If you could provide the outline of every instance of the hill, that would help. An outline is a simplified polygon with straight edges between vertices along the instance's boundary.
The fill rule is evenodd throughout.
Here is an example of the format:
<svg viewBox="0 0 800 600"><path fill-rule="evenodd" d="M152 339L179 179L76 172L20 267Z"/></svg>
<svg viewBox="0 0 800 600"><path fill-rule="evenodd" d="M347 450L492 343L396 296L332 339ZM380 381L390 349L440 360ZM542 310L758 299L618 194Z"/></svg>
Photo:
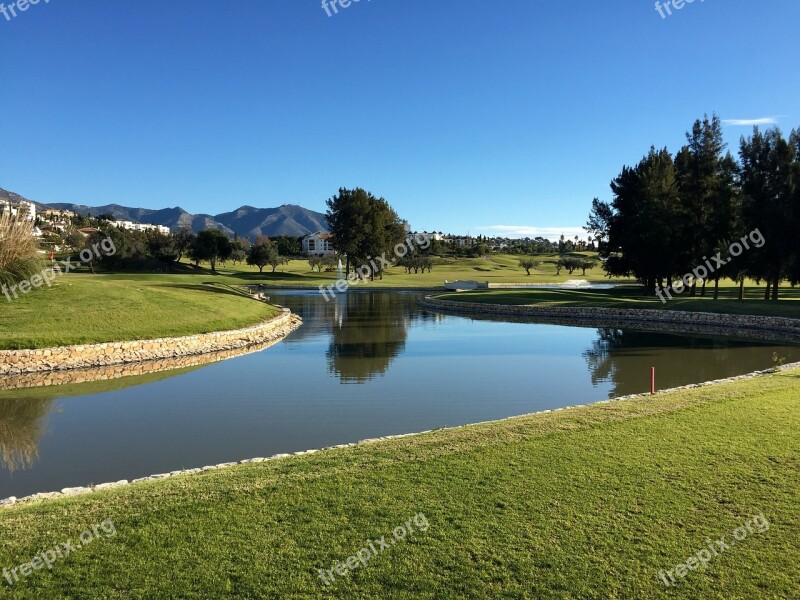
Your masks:
<svg viewBox="0 0 800 600"><path fill-rule="evenodd" d="M242 237L253 239L261 235L274 237L279 235L300 236L317 231L327 231L328 225L324 214L296 205L286 204L276 208L259 208L251 206L243 206L234 211L214 215L189 213L180 207L158 209L158 210L110 204L99 206L91 206L69 203L57 203L45 204L34 202L41 211L49 207L61 210L70 210L82 215L96 216L108 214L119 220L127 220L149 224L163 225L175 230L186 227L196 232L212 228L218 229L230 235L237 234ZM0 198L15 202L28 199L0 188Z"/></svg>

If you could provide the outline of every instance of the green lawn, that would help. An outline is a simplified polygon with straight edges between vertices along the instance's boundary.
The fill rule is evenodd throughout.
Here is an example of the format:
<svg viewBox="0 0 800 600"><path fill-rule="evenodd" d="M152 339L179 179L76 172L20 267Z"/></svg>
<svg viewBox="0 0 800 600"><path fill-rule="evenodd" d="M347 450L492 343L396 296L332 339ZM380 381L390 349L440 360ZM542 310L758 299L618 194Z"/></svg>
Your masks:
<svg viewBox="0 0 800 600"><path fill-rule="evenodd" d="M512 305L533 305L571 307L592 306L596 307L638 309L654 309L776 316L800 318L800 288L781 288L782 300L775 302L763 300L763 288L751 287L746 288L745 301L738 301L738 287L722 287L719 300L714 301L710 296L690 298L684 295L662 303L657 297L644 297L640 288L626 287L605 290L486 290L444 294L436 296L436 298L458 302L471 302Z"/></svg>
<svg viewBox="0 0 800 600"><path fill-rule="evenodd" d="M272 273L268 267L263 274L255 267L229 264L220 266L215 274L205 266L198 269L182 263L176 273L164 274L130 273L92 275L85 269L59 276L51 288L41 287L10 302L0 295L0 349L39 348L63 345L187 335L240 327L256 323L276 314L273 308L243 297L234 285L249 284L290 287L315 287L334 284L338 276L335 272L312 273L306 260L294 260ZM544 282L570 279L565 275L556 278L553 264L543 263L542 271L528 278L518 266L518 257L493 256L482 259L439 259L431 274L407 274L397 266L389 269L383 280L367 284L359 283L355 288L386 287L441 287L445 279L477 279L498 282ZM596 269L587 273L587 278L602 279L602 272ZM556 260L555 256L541 257L543 261Z"/></svg>
<svg viewBox="0 0 800 600"><path fill-rule="evenodd" d="M542 264L528 276L519 265L520 256L510 255L490 255L482 258L435 258L431 273L406 273L402 267L390 267L386 272L383 279L367 284L359 283L357 287L441 287L445 281L468 280L488 281L492 283L554 283L577 279L608 282L602 269L598 267L587 271L585 277L580 270L571 275L564 271L556 276L555 262L559 259L557 255L544 255L536 257ZM338 278L337 272L312 273L307 260L293 260L273 274L268 266L261 275L256 268L240 264L219 268L221 272L243 280L281 286L316 286L333 284ZM615 281L631 281L626 278Z"/></svg>
<svg viewBox="0 0 800 600"><path fill-rule="evenodd" d="M259 273L257 268L244 265L223 265L214 274L206 267L180 266L179 272L167 274L128 273L93 275L85 271L60 276L51 288L39 288L10 302L0 295L0 349L47 347L59 345L186 335L233 328L254 324L274 314L274 309L244 297L234 286L245 284L259 284L282 287L315 287L334 284L338 276L335 272L312 273L307 261L295 260L273 272ZM562 283L572 279L585 279L580 273L556 275L552 262L557 256L541 256L541 270L528 277L518 266L519 256L492 255L477 259L439 259L430 274L406 274L402 268L391 267L380 281L355 284L354 289L389 287L440 288L445 280L471 279L499 284L524 283ZM492 301L527 303L544 299L553 302L623 302L625 306L660 307L658 299L643 299L636 289L606 292L495 291L458 295L455 300L486 298ZM782 302L778 308L764 302L728 303L711 303L706 299L689 300L675 298L665 308L688 309L693 305L708 310L739 312L791 310ZM587 272L585 280L607 282L600 268ZM759 299L764 290L753 286L747 290L750 297ZM723 295L730 297L737 293L732 284L722 287ZM798 297L794 290L787 288L781 290L785 297Z"/></svg>
<svg viewBox="0 0 800 600"><path fill-rule="evenodd" d="M277 314L277 310L273 307L246 297L213 276L203 275L98 275L70 273L59 277L51 288L44 287L22 296L10 303L0 295L0 349L37 348L64 345L188 335L237 328L257 323Z"/></svg>
<svg viewBox="0 0 800 600"><path fill-rule="evenodd" d="M0 511L0 565L10 569L104 521L111 520L117 535L100 534L97 540L10 586L0 581L9 597L250 598L709 598L800 597L800 372L795 371L739 382L514 419L177 478L36 505L21 505ZM368 562L325 586L316 570L332 568L379 538L421 512L430 525L385 548ZM751 533L709 561L706 569L690 570L677 587L667 588L659 578L659 570L671 570L722 536L730 544L734 530L762 513L770 529Z"/></svg>

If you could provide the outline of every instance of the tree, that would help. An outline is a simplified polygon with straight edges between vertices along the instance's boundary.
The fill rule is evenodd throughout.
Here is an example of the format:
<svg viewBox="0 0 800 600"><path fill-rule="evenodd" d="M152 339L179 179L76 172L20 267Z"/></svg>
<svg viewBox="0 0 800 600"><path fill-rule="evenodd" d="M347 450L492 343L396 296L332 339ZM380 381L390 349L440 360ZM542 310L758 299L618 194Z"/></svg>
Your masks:
<svg viewBox="0 0 800 600"><path fill-rule="evenodd" d="M797 144L786 140L777 127L762 134L756 126L749 139L742 138L740 145L742 200L742 217L745 229L751 231L758 229L767 242L760 248L750 249L749 254L752 275L767 282L766 299L770 299L770 285L772 289L771 298L777 301L779 297L778 287L781 281L789 275L796 247L798 209L796 203Z"/></svg>
<svg viewBox="0 0 800 600"><path fill-rule="evenodd" d="M178 253L177 263L178 263L189 250L196 237L194 233L188 228L184 227L179 230L179 231L172 234L174 239L174 246Z"/></svg>
<svg viewBox="0 0 800 600"><path fill-rule="evenodd" d="M794 162L792 166L792 217L792 225L795 232L800 230L800 128L792 131L790 138L790 142L794 150ZM794 247L792 248L793 258L790 266L789 277L792 285L797 285L800 281L800 236L794 235Z"/></svg>
<svg viewBox="0 0 800 600"><path fill-rule="evenodd" d="M177 247L175 238L171 235L167 235L154 231L147 231L147 242L150 255L164 265L168 272L172 264L180 259L180 253Z"/></svg>
<svg viewBox="0 0 800 600"><path fill-rule="evenodd" d="M579 266L582 270L582 275L585 276L586 274L586 270L594 268L597 264L597 262L593 260L589 259L579 260Z"/></svg>
<svg viewBox="0 0 800 600"><path fill-rule="evenodd" d="M270 252L268 264L272 267L272 272L275 273L277 267L283 265L288 264L288 259L279 255L275 246L274 251Z"/></svg>
<svg viewBox="0 0 800 600"><path fill-rule="evenodd" d="M482 241L477 242L472 248L470 253L474 256L479 258L484 256L489 253L489 248L487 244Z"/></svg>
<svg viewBox="0 0 800 600"><path fill-rule="evenodd" d="M686 133L687 145L682 148L675 159L682 227L674 233L680 233L680 270L687 272L703 262L701 257L710 256L717 252L722 241L729 238L732 232L735 179L736 168L732 156L723 156L726 146L723 140L721 120L714 114L711 119L707 116L702 120L696 120L691 131ZM690 295L695 295L697 281L693 280ZM705 279L702 279L703 295L705 294Z"/></svg>
<svg viewBox="0 0 800 600"><path fill-rule="evenodd" d="M326 204L328 208L326 216L330 231L333 236L333 245L337 252L346 257L345 270L345 275L349 277L351 262L358 254L362 245L373 198L372 194L361 189L349 190L345 188L340 188L338 195L328 200Z"/></svg>
<svg viewBox="0 0 800 600"><path fill-rule="evenodd" d="M235 265L238 263L246 261L248 254L246 250L241 246L234 248L231 254L231 259Z"/></svg>
<svg viewBox="0 0 800 600"><path fill-rule="evenodd" d="M224 261L230 258L233 250L233 246L231 240L227 235L216 229L209 229L200 232L196 237L190 249L190 254L192 258L197 264L201 261L209 261L212 271L216 271L216 265L218 261Z"/></svg>
<svg viewBox="0 0 800 600"><path fill-rule="evenodd" d="M382 276L382 263L372 259L385 255L391 255L395 246L402 242L405 235L406 225L384 198L377 198L370 193L360 188L349 190L341 188L338 195L327 201L328 210L326 215L333 238L333 245L338 254L346 256L346 275L349 275L351 265L359 265L359 276Z"/></svg>
<svg viewBox="0 0 800 600"><path fill-rule="evenodd" d="M83 249L85 242L85 236L79 232L74 227L70 227L64 239L64 243L69 250L76 251Z"/></svg>
<svg viewBox="0 0 800 600"><path fill-rule="evenodd" d="M322 270L322 265L323 267L322 257L316 256L311 256L308 258L308 262L311 268L311 272L313 273L315 269L318 269L321 274Z"/></svg>
<svg viewBox="0 0 800 600"><path fill-rule="evenodd" d="M528 276L532 274L529 272L539 266L539 262L529 257L525 257L519 261L519 265L525 270Z"/></svg>
<svg viewBox="0 0 800 600"><path fill-rule="evenodd" d="M301 238L290 236L276 236L272 238L273 243L276 245L279 255L289 257L296 257L302 255Z"/></svg>
<svg viewBox="0 0 800 600"><path fill-rule="evenodd" d="M697 120L686 136L687 143L674 158L665 150L657 152L653 149L634 167L625 167L612 183L613 200L609 203L594 199L586 230L597 240L599 254L609 275L634 275L643 282L646 294L651 294L657 285L663 289L663 277L672 287L672 278L683 274L694 295L698 282L702 282L701 294L705 294L707 280L714 280L714 299L719 298L719 280L726 276L739 282L739 299L744 298L744 282L747 277L766 282L765 299L778 300L780 283L787 279L794 284L800 283L800 157L800 132L794 130L787 141L776 127L763 133L756 127L750 137L740 139L739 164L725 149L719 117ZM565 266L560 260L558 271Z"/></svg>
<svg viewBox="0 0 800 600"><path fill-rule="evenodd" d="M254 244L250 247L246 261L248 265L258 266L260 273L263 273L263 268L268 265L271 265L274 259L279 255L276 247L268 237L259 236Z"/></svg>
<svg viewBox="0 0 800 600"><path fill-rule="evenodd" d="M334 255L326 255L320 258L320 273L323 267L327 272L331 272L337 269L338 265L338 258Z"/></svg>
<svg viewBox="0 0 800 600"><path fill-rule="evenodd" d="M610 185L615 196L610 205L595 199L586 230L595 235L599 241L599 253L607 273L616 276L635 276L643 281L645 294L654 296L656 287L664 276L670 277L674 273L677 250L674 236L677 221L678 193L674 163L669 151L652 149L634 168L626 166Z"/></svg>
<svg viewBox="0 0 800 600"><path fill-rule="evenodd" d="M561 259L562 266L568 270L569 275L572 275L576 269L581 268L583 260L574 257L566 256Z"/></svg>
<svg viewBox="0 0 800 600"><path fill-rule="evenodd" d="M92 234L84 243L84 248L88 248L97 244L108 238L116 249L113 254L102 253L96 257L92 252L93 258L88 264L94 273L94 267L97 263L110 270L115 270L144 267L150 256L147 239L144 232L124 230L108 223L102 223L100 232Z"/></svg>
<svg viewBox="0 0 800 600"><path fill-rule="evenodd" d="M250 243L246 240L242 240L235 234L232 244L232 249L230 257L235 266L239 262L244 262L248 255L247 249Z"/></svg>

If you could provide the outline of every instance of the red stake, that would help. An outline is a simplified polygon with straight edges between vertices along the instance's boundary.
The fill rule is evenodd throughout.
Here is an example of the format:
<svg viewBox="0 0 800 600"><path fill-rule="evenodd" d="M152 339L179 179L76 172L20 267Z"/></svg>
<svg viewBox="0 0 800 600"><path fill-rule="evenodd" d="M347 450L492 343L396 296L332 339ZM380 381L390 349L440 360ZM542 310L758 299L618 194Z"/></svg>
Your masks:
<svg viewBox="0 0 800 600"><path fill-rule="evenodd" d="M650 392L652 396L656 393L655 380L655 367L651 367L650 380Z"/></svg>

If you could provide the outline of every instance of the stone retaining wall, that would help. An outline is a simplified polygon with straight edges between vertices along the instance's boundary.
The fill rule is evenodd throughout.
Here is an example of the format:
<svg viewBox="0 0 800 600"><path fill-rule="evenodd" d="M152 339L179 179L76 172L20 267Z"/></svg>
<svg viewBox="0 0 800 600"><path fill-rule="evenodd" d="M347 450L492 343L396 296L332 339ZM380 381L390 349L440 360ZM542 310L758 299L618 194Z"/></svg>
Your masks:
<svg viewBox="0 0 800 600"><path fill-rule="evenodd" d="M707 333L713 335L728 335L794 343L800 343L800 319L778 317L661 310L588 307L565 307L526 305L507 305L467 302L458 302L427 297L419 302L421 306L432 310L487 318L500 316L530 322L545 322L591 326L627 326L656 331L678 331L690 333Z"/></svg>
<svg viewBox="0 0 800 600"><path fill-rule="evenodd" d="M0 391L92 382L140 376L162 372L182 370L214 363L261 351L279 343L285 336L279 335L275 339L232 350L226 350L194 355L132 363L118 364L99 367L39 372L5 376L0 379ZM300 317L293 317L297 328L301 323ZM136 385L136 381L129 384Z"/></svg>
<svg viewBox="0 0 800 600"><path fill-rule="evenodd" d="M241 329L181 337L70 346L31 350L10 350L0 351L0 376L15 376L26 374L101 367L200 355L216 352L240 349L281 339L300 326L301 320L287 309L283 309L282 314L261 324Z"/></svg>

